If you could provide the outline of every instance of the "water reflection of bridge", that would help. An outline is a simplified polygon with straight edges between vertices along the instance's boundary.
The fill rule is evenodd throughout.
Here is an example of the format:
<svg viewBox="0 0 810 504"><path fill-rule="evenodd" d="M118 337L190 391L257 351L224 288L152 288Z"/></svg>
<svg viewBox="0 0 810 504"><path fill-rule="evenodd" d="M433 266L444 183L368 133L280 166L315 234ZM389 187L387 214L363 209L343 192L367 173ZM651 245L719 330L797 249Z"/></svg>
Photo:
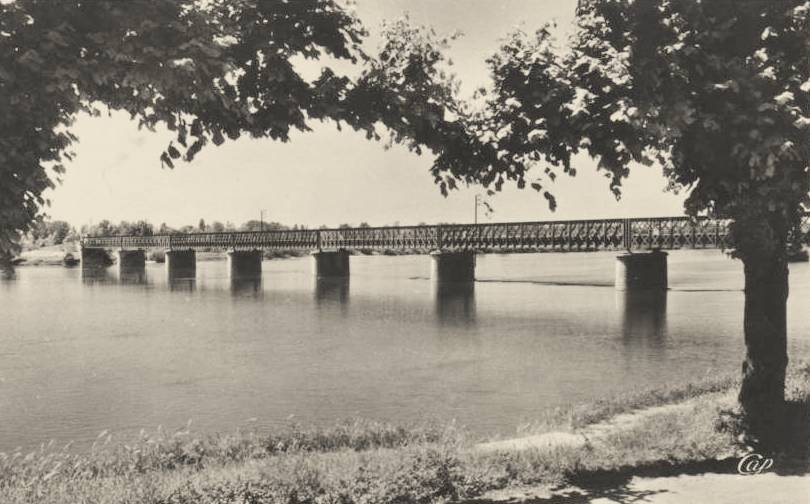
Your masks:
<svg viewBox="0 0 810 504"><path fill-rule="evenodd" d="M198 277L166 279L160 268L153 266L144 271L123 271L112 268L83 271L82 282L87 285L121 286L128 289L142 285L148 290L163 288L180 295L222 296L223 292L236 303L251 300L272 303L294 301L298 303L312 302L324 315L346 317L351 315L351 306L356 303L356 309L362 311L370 306L390 304L395 298L399 310L401 301L431 320L441 329L456 330L474 330L482 320L477 295L492 299L491 285L496 285L499 281L486 281L477 287L484 289L476 293L476 282L431 282L430 286L414 287L426 297L424 301L395 297L380 296L378 290L371 294L363 291L362 284L368 281L368 277L356 279L362 286L352 301L350 278L323 278L307 280L306 276L295 281L291 290L289 282L276 287L273 281L274 275L268 275L263 278L224 278L221 274L224 264L212 262ZM656 349L665 346L667 335L667 291L616 291L615 306L620 337L623 345L630 349ZM573 283L556 288L571 289L584 288L606 290L603 285ZM494 311L484 303L484 324L491 322L491 316L502 316L500 309ZM541 322L545 315L535 313L527 314L518 307L517 311L505 311L521 317L536 317ZM420 282L420 278L410 277L410 281ZM385 257L379 257L377 261L386 261Z"/></svg>
<svg viewBox="0 0 810 504"><path fill-rule="evenodd" d="M82 237L82 265L85 270L107 267L109 257L105 250L116 249L119 267L130 271L144 267L146 249L158 248L166 250L166 269L170 279L195 277L197 250L227 250L231 278L257 278L261 276L263 250L303 250L312 252L314 273L317 278L349 278L351 251L394 251L431 254L431 277L441 282L472 282L475 278L475 254L482 252L583 252L611 250L621 251L616 263L616 287L620 290L662 290L667 288L667 263L665 250L688 248L726 248L729 238L729 221L705 218L667 217L661 218L615 219L446 225L240 232Z"/></svg>
<svg viewBox="0 0 810 504"><path fill-rule="evenodd" d="M638 346L639 341L658 348L664 344L666 337L666 318L667 296L666 291L657 291L653 292L616 292L616 306L621 315L620 322L624 344L630 346Z"/></svg>

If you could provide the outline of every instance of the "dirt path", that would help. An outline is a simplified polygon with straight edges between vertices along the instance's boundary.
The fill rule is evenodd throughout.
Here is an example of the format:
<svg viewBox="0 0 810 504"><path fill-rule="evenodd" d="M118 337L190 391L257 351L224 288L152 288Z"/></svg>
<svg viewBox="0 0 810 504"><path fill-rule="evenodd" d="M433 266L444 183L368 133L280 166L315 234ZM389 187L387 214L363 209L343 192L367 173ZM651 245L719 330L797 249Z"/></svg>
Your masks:
<svg viewBox="0 0 810 504"><path fill-rule="evenodd" d="M520 451L530 449L546 449L563 446L583 446L618 430L624 430L632 428L652 416L671 412L692 407L694 400L689 400L681 402L646 408L615 416L606 421L590 425L582 429L574 431L557 431L522 437L480 443L475 446L475 450L484 452L507 451Z"/></svg>
<svg viewBox="0 0 810 504"><path fill-rule="evenodd" d="M550 489L546 487L517 488L489 493L471 502L479 504L507 503L511 504L580 503L606 504L640 502L658 504L799 504L810 503L810 476L780 475L773 473L745 476L734 474L707 473L698 475L685 475L662 477L631 477L627 483L593 488L571 486L559 489Z"/></svg>
<svg viewBox="0 0 810 504"><path fill-rule="evenodd" d="M761 504L778 503L782 504L810 502L810 476L783 476L773 473L746 476L735 474L710 474L686 475L653 478L635 477L616 494L596 495L590 502L597 503L628 502L627 496L636 496L645 502L664 503L754 503Z"/></svg>
<svg viewBox="0 0 810 504"><path fill-rule="evenodd" d="M534 487L514 488L490 492L472 502L483 504L491 503L528 504L557 503L591 503L600 504L638 502L668 504L694 503L707 504L777 504L810 504L810 475L789 474L789 468L774 467L767 472L755 475L741 475L736 473L737 458L729 458L722 461L708 461L662 473L638 468L628 468L625 472L611 474L607 477L591 478L563 488ZM614 432L631 429L654 415L665 414L693 407L697 399L643 409L616 416L608 420L571 432L560 431L477 444L474 449L484 452L547 449L563 446L582 446L590 442L596 442Z"/></svg>

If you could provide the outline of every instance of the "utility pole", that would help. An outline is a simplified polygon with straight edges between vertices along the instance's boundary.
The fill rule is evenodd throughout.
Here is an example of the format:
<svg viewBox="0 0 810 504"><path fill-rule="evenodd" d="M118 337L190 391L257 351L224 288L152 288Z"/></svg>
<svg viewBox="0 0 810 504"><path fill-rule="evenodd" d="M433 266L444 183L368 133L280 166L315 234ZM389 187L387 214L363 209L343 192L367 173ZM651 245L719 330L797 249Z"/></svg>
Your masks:
<svg viewBox="0 0 810 504"><path fill-rule="evenodd" d="M260 231L264 232L263 220L264 222L264 212L267 210L261 209L260 212Z"/></svg>

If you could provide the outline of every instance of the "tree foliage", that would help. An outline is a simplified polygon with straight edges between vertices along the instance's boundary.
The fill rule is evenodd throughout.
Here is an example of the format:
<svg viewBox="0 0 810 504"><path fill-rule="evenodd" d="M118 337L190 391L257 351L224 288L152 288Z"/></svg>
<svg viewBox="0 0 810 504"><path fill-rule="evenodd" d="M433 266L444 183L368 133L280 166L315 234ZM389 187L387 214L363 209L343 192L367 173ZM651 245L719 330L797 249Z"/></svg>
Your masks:
<svg viewBox="0 0 810 504"><path fill-rule="evenodd" d="M797 1L716 1L666 0L626 1L582 0L578 6L576 31L566 51L556 49L548 26L531 35L519 30L505 38L498 52L488 60L492 82L483 99L483 106L468 116L468 127L483 146L476 150L490 156L466 175L498 190L508 180L520 187L530 186L543 191L552 208L556 203L548 188L560 172L574 175L570 157L582 151L597 159L599 168L610 180L610 188L619 196L622 182L634 163L661 165L672 189L689 191L685 210L694 215L703 212L734 219L745 232L736 234L738 256L774 243L753 232L767 215L794 224L807 199L810 119L810 3Z"/></svg>
<svg viewBox="0 0 810 504"><path fill-rule="evenodd" d="M143 220L133 221L121 221L117 224L113 223L107 219L103 219L96 224L81 226L81 235L92 236L150 236L156 234L161 234L214 232L237 231L233 225L228 226L216 220L207 226L201 218L196 226L189 224L174 228L162 223L156 227L150 222ZM32 229L31 234L34 239L53 241L63 233L62 228L66 227L65 236L71 228L63 221L38 221ZM263 222L256 220L249 220L238 227L239 231L266 231L298 229L297 225L292 227L275 221Z"/></svg>
<svg viewBox="0 0 810 504"><path fill-rule="evenodd" d="M172 168L179 159L190 161L206 146L245 135L287 141L292 129L307 131L311 120L332 120L366 132L368 138L379 138L378 124L388 125L392 141L407 142L414 151L426 146L442 155L447 134L464 135L462 123L444 121L445 112L454 107L450 78L440 73L442 40L423 28L411 28L407 22L396 23L387 29L387 44L377 59L366 55L359 48L365 32L357 19L334 0L261 1L257 0L129 0L125 2L110 0L22 0L0 4L0 240L0 252L8 257L45 202L43 192L57 184L65 170L64 161L74 159L70 147L77 139L70 129L78 113L100 114L103 109L127 111L142 127L166 126L175 137L159 156L161 165ZM295 60L326 58L355 64L357 77L342 76L328 66L311 82L296 69Z"/></svg>
<svg viewBox="0 0 810 504"><path fill-rule="evenodd" d="M134 221L136 222L125 221L115 224L106 219L104 219L95 224L82 226L81 231L82 235L93 236L114 236L118 235L141 236L150 236L155 234L154 226L150 223L144 220ZM165 232L164 223L157 233Z"/></svg>
<svg viewBox="0 0 810 504"><path fill-rule="evenodd" d="M273 221L267 222L263 222L259 220L249 220L240 226L240 230L245 231L262 231L285 230L290 229L290 227L281 223Z"/></svg>
<svg viewBox="0 0 810 504"><path fill-rule="evenodd" d="M32 226L28 234L31 240L34 244L39 243L50 245L60 245L70 236L76 236L75 230L67 222L59 220L53 220L45 218L38 218Z"/></svg>
<svg viewBox="0 0 810 504"><path fill-rule="evenodd" d="M686 209L693 214L702 211L734 219L736 253L741 257L770 255L774 246L784 248L782 235L796 222L803 205L807 203L810 117L810 61L807 56L810 45L810 4L803 2L740 2L727 1L699 2L639 2L620 10L616 5L597 3L582 7L581 40L592 40L597 33L611 33L615 39L624 38L624 43L611 46L624 55L627 85L618 87L616 118L621 127L619 137L632 160L657 159L674 188L689 188ZM576 51L584 59L596 57L586 44L579 44ZM623 58L608 58L612 63Z"/></svg>
<svg viewBox="0 0 810 504"><path fill-rule="evenodd" d="M744 261L746 280L745 333L747 350L740 401L748 423L759 438L779 430L774 421L780 415L787 358L785 312L787 293L786 249L791 231L797 229L800 216L808 202L810 142L810 2L795 0L767 2L756 0L580 0L577 11L577 27L567 50L556 49L548 26L531 35L518 31L505 38L498 52L488 60L492 82L481 96L481 105L464 116L467 129L480 145L470 150L478 158L463 175L498 191L507 180L522 188L528 183L546 196L552 209L556 204L548 186L560 172L575 175L571 157L581 151L596 159L616 196L634 164L660 164L672 190L687 190L686 211L692 215L703 213L732 220L733 253Z"/></svg>

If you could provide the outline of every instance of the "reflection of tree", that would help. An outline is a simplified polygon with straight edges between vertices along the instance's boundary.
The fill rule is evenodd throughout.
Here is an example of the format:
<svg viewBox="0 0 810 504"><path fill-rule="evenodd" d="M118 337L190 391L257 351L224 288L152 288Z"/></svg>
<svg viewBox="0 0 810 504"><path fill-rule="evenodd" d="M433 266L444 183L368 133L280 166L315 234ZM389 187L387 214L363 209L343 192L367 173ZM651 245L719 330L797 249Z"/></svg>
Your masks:
<svg viewBox="0 0 810 504"><path fill-rule="evenodd" d="M12 257L10 253L6 252L0 251L0 279L10 280L16 278L15 270L12 264Z"/></svg>

